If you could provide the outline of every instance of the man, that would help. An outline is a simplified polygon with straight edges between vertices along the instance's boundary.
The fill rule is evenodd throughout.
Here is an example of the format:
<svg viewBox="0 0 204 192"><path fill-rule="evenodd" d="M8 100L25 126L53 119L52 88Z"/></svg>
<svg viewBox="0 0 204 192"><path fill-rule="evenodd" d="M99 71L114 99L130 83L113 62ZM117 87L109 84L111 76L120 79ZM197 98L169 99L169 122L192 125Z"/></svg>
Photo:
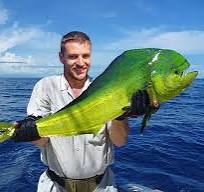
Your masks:
<svg viewBox="0 0 204 192"><path fill-rule="evenodd" d="M97 135L89 134L65 137L40 137L37 131L35 123L36 118L43 117L56 112L81 95L83 91L87 89L91 82L91 78L87 75L91 62L91 42L88 36L82 32L74 31L64 35L61 41L61 49L59 55L60 60L64 68L64 75L47 77L40 80L35 86L27 108L28 117L21 121L16 126L17 128L13 135L12 139L16 141L31 141L41 148L42 156L42 160L49 168L41 175L38 186L38 192L62 192L66 191L71 192L116 191L114 179L110 166L113 162L113 149L112 145L121 146L125 144L128 134L128 128L127 117L131 115L143 115L148 103L148 97L146 92L140 92L136 94L136 98L135 113L130 112L126 112L121 116L105 124Z"/></svg>

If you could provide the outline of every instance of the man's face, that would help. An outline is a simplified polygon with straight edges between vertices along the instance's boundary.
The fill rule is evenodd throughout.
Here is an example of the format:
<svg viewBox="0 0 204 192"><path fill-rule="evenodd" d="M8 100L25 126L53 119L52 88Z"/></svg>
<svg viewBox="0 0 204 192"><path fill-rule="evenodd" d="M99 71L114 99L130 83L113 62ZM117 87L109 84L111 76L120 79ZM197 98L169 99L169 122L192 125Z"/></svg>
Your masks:
<svg viewBox="0 0 204 192"><path fill-rule="evenodd" d="M75 80L81 81L82 80L86 79L88 71L90 66L91 58L91 46L89 42L88 41L83 43L75 42L68 42L65 44L65 48L64 52L59 54L60 58L60 60L64 65L64 74Z"/></svg>

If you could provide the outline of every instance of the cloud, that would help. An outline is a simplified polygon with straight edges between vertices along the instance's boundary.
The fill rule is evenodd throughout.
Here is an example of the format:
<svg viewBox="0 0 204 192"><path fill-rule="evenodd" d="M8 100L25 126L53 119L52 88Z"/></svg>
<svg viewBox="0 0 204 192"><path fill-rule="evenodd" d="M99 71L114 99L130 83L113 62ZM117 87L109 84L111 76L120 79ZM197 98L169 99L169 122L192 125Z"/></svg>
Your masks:
<svg viewBox="0 0 204 192"><path fill-rule="evenodd" d="M35 25L29 24L29 26L22 27L13 17L14 20L9 20L9 11L4 6L1 0L0 1L0 25L7 24L1 27L0 34L0 64L1 76L3 73L8 74L23 74L30 74L31 76L38 75L43 76L47 75L52 74L61 70L62 66L57 63L59 63L58 54L60 43L61 35L55 32L49 32L44 29L54 21L48 19L46 24L42 25Z"/></svg>
<svg viewBox="0 0 204 192"><path fill-rule="evenodd" d="M1 6L0 4L0 25L5 24L8 19L8 14L9 16L8 10L2 7Z"/></svg>
<svg viewBox="0 0 204 192"><path fill-rule="evenodd" d="M100 61L103 65L103 69L118 55L122 53L123 51L131 49L140 48L159 48L172 49L177 51L184 55L188 59L191 64L190 69L199 71L199 77L204 77L204 61L203 63L204 57L204 31L194 30L172 31L166 31L162 28L149 28L151 29L131 30L123 32L122 37L116 39L100 46L97 50L96 57L94 58L94 62ZM101 66L100 71L103 71Z"/></svg>
<svg viewBox="0 0 204 192"><path fill-rule="evenodd" d="M157 36L154 37L148 40L150 41L148 42L149 46L153 46L155 45L158 47L174 49L184 53L193 54L200 54L204 53L204 45L203 47L204 41L204 31L182 31L178 32L170 32L162 33Z"/></svg>
<svg viewBox="0 0 204 192"><path fill-rule="evenodd" d="M19 28L18 26L14 25L10 28L8 28L0 32L0 53L3 52L4 52L14 47L22 44L33 38L38 34L38 30L34 28Z"/></svg>
<svg viewBox="0 0 204 192"><path fill-rule="evenodd" d="M39 63L31 56L24 57L14 54L15 53L6 52L4 55L0 56L0 67L1 75L7 74L9 75L16 76L14 75L21 76L31 77L36 76L43 76L47 75L56 74L62 73L62 69L61 65L51 64L49 64L53 62L50 62L50 58L46 58L46 56L44 56L42 60L41 58ZM45 65L42 61L44 60L46 64ZM36 55L33 56L37 57Z"/></svg>
<svg viewBox="0 0 204 192"><path fill-rule="evenodd" d="M5 53L3 54L5 55L0 56L0 63L25 63L27 64L34 63L34 61L32 57L33 56L29 56L25 57L19 56L14 53L7 52Z"/></svg>
<svg viewBox="0 0 204 192"><path fill-rule="evenodd" d="M165 32L158 30L160 29L153 28L151 29L145 29L137 31L130 31L125 33L124 36L117 41L111 42L105 46L104 45L104 49L111 50L119 49L122 50L137 48L153 47L164 48L173 49L179 51L183 53L192 54L203 54L204 52L204 31L189 30L185 31L175 31Z"/></svg>
<svg viewBox="0 0 204 192"><path fill-rule="evenodd" d="M33 75L37 74L42 75L48 75L51 73L55 73L55 70L53 70L53 66L58 66L59 61L58 56L59 46L61 35L54 32L49 32L45 31L38 27L32 26L34 27L20 27L16 22L12 27L6 28L0 32L0 68L4 67L7 71L7 73L17 73L21 72L25 73L30 72L32 68L36 69L32 71Z"/></svg>

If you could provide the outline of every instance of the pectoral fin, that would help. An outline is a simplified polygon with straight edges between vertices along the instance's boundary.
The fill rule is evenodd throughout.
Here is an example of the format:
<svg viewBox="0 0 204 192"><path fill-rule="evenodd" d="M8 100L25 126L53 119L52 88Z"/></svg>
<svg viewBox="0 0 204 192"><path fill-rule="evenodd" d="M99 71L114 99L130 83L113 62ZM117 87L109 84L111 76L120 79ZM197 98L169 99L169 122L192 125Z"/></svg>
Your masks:
<svg viewBox="0 0 204 192"><path fill-rule="evenodd" d="M143 133L144 128L146 127L152 115L153 114L157 112L160 106L158 101L156 102L152 105L150 105L147 109L142 122L141 126L140 133Z"/></svg>
<svg viewBox="0 0 204 192"><path fill-rule="evenodd" d="M146 127L150 119L152 114L150 106L148 110L147 108L147 111L144 116L143 119L142 124L141 122L141 126L140 133L143 133L144 128Z"/></svg>

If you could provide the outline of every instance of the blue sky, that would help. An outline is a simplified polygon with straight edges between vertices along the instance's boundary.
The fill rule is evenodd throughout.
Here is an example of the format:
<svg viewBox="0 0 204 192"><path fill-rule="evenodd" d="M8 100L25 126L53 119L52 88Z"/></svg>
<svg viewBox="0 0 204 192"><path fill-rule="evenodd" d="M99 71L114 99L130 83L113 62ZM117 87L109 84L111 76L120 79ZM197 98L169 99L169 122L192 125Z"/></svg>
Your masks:
<svg viewBox="0 0 204 192"><path fill-rule="evenodd" d="M111 61L125 50L136 48L151 47L168 48L177 50L185 56L191 63L191 69L199 71L199 77L204 77L204 24L203 20L204 16L204 0L105 0L101 1L97 0L62 0L58 1L38 0L33 1L23 0L0 0L0 68L1 72L0 76L15 77L40 77L54 74L58 74L62 72L62 66L58 59L59 44L62 35L73 30L78 30L86 32L91 38L93 42L93 53L91 74L95 76L102 72Z"/></svg>

